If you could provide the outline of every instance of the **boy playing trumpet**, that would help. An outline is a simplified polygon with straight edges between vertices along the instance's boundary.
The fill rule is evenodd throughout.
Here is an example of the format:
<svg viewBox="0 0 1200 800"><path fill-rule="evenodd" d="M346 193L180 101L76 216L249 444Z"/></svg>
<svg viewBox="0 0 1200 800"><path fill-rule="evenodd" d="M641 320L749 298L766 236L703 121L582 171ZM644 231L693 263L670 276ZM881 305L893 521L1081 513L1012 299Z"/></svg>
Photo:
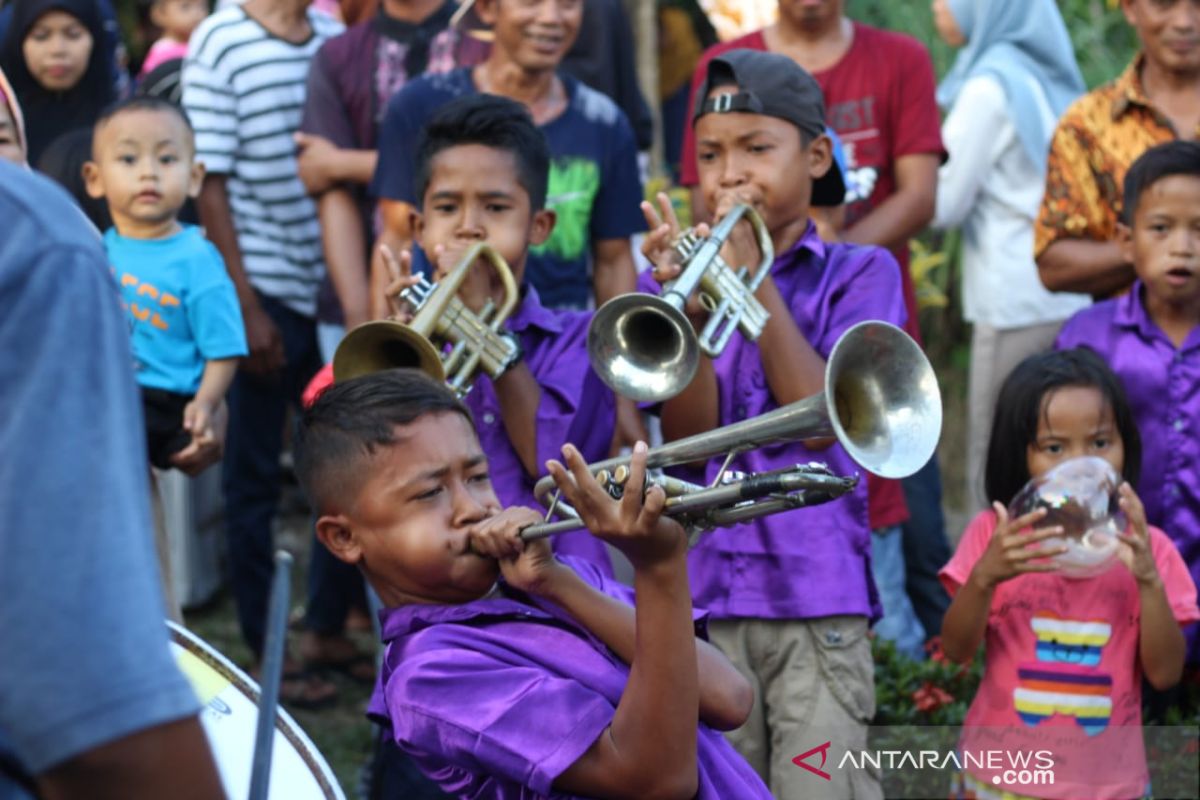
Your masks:
<svg viewBox="0 0 1200 800"><path fill-rule="evenodd" d="M786 56L737 49L713 59L696 99L695 129L701 192L710 213L718 220L739 203L749 203L763 219L773 241L776 259L756 295L771 316L757 342L735 336L716 360L704 358L690 386L662 407L663 436L669 441L747 419L824 390L825 360L840 335L856 323L874 318L902 326L906 318L895 259L885 249L822 242L809 218L809 205L840 205L846 189L824 130L824 105L817 82ZM774 515L705 535L688 558L694 602L712 611L711 637L755 687L755 704L748 723L729 735L732 742L767 782L776 798L870 797L882 794L877 777L865 771L831 770L831 781L814 780L791 760L827 739L839 750L865 747L867 725L874 712L873 662L866 630L881 611L871 573L866 481L852 492L829 504ZM759 472L816 460L826 462L836 475L858 470L840 444L822 448L794 443L738 454L729 469ZM660 196L661 218L649 203L642 205L651 227L643 248L660 283L679 276L670 245L680 231L668 200ZM713 459L697 482L710 483L722 465ZM699 327L705 314L694 301L688 313Z"/></svg>
<svg viewBox="0 0 1200 800"><path fill-rule="evenodd" d="M701 798L769 798L759 778L714 730L741 725L751 702L749 687L718 650L696 639L686 566L686 539L680 525L660 515L666 498L657 486L643 494L647 447L637 443L623 500L613 500L596 482L576 448L563 446L564 463L546 464L567 501L577 508L592 533L623 551L634 567L635 611L628 588L607 580L583 560L557 559L543 540L524 544L518 532L542 517L528 508L501 508L469 412L445 386L411 370L389 370L342 382L326 391L305 414L295 443L297 474L318 513L317 536L338 558L359 566L384 603L383 636L387 646L380 687L369 709L389 723L395 740L443 790L460 797L517 798L551 796Z"/></svg>

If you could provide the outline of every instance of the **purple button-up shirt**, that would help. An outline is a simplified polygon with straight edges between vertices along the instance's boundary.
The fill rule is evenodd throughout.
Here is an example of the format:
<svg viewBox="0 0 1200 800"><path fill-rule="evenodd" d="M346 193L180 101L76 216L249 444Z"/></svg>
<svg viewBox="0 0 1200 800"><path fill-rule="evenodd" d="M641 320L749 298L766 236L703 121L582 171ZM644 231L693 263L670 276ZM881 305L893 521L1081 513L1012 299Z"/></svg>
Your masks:
<svg viewBox="0 0 1200 800"><path fill-rule="evenodd" d="M561 446L572 442L589 463L606 458L615 428L614 395L590 367L586 349L586 336L592 313L549 310L541 305L535 288L525 285L523 298L506 327L520 339L525 361L542 391L536 419L537 465L553 458L561 460ZM532 491L537 480L528 475L508 437L493 383L487 375L480 374L465 402L471 411L483 451L487 455L493 487L503 506L540 507ZM604 543L584 531L555 536L554 547L557 553L579 556L594 561L611 575L611 565Z"/></svg>
<svg viewBox="0 0 1200 800"><path fill-rule="evenodd" d="M838 443L819 451L794 443L751 450L733 459L729 469L750 472L766 471L811 461L825 462L837 475L863 474L856 490L832 502L760 518L749 523L704 534L688 557L694 602L717 617L816 618L842 613L878 617L882 612L870 568L870 535L865 474ZM823 358L827 358L835 342L848 328L865 320L881 320L902 326L906 317L898 265L884 248L821 242L811 222L805 234L773 263L771 275L802 334ZM735 335L714 364L717 376L721 426L739 422L779 408L769 389L757 344ZM723 459L709 460L703 480L713 481Z"/></svg>
<svg viewBox="0 0 1200 800"><path fill-rule="evenodd" d="M1143 451L1141 477L1136 488L1150 523L1162 529L1173 541L1187 565L1193 580L1200 585L1200 328L1194 329L1178 349L1149 316L1142 300L1143 286L1139 280L1126 295L1096 304L1075 314L1064 326L1054 346L1059 350L1085 345L1103 357L1122 381L1140 431ZM1200 625L1188 628L1188 664L1200 663Z"/></svg>
<svg viewBox="0 0 1200 800"><path fill-rule="evenodd" d="M551 790L554 780L583 755L610 724L629 676L629 667L560 607L502 585L498 595L460 605L413 605L382 611L383 637L387 645L381 677L382 689L370 700L369 713L388 718L396 742L441 789L459 798L568 798ZM698 740L699 798L716 800L770 798L768 788L719 733L700 723ZM564 559L586 582L613 597L632 603L631 589L605 578L592 564L578 559Z"/></svg>

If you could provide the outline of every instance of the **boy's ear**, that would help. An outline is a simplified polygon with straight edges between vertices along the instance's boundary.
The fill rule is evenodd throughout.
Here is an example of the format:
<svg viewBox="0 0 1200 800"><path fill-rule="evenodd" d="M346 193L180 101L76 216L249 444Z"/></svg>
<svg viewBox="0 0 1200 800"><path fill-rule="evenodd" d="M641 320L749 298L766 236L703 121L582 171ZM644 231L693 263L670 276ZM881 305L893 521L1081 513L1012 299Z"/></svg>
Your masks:
<svg viewBox="0 0 1200 800"><path fill-rule="evenodd" d="M423 216L416 208L412 208L409 213L409 223L410 229L413 233L413 242L424 249L423 239L424 227L424 221Z"/></svg>
<svg viewBox="0 0 1200 800"><path fill-rule="evenodd" d="M555 211L545 208L535 212L532 217L529 239L530 245L537 246L543 244L550 236L555 226L557 217Z"/></svg>
<svg viewBox="0 0 1200 800"><path fill-rule="evenodd" d="M206 173L206 168L203 162L196 160L193 155L193 162L190 173L188 189L187 193L188 197L195 199L199 196Z"/></svg>
<svg viewBox="0 0 1200 800"><path fill-rule="evenodd" d="M316 522L315 530L318 540L337 558L348 564L356 564L362 559L362 552L350 520L345 515L323 515Z"/></svg>
<svg viewBox="0 0 1200 800"><path fill-rule="evenodd" d="M1119 248L1122 257L1125 262L1129 264L1134 264L1134 252L1132 232L1132 228L1121 222L1117 222L1114 240Z"/></svg>
<svg viewBox="0 0 1200 800"><path fill-rule="evenodd" d="M494 28L498 15L499 0L476 0L474 6L475 12L481 22L489 28Z"/></svg>
<svg viewBox="0 0 1200 800"><path fill-rule="evenodd" d="M103 199L105 195L104 183L98 166L94 161L88 160L83 167L82 172L85 183L85 187L89 197L96 199Z"/></svg>
<svg viewBox="0 0 1200 800"><path fill-rule="evenodd" d="M829 136L824 133L815 138L809 143L808 152L810 177L815 181L823 177L829 170L833 163L832 142Z"/></svg>

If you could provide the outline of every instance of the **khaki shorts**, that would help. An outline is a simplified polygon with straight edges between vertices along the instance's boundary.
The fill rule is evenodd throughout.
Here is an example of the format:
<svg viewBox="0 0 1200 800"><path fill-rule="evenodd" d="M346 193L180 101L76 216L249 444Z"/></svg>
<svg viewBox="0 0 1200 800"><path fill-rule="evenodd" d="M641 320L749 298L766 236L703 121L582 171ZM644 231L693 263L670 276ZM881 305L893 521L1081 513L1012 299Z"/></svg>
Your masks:
<svg viewBox="0 0 1200 800"><path fill-rule="evenodd" d="M882 798L882 789L877 772L836 767L845 751L866 749L867 727L875 712L874 669L866 617L845 615L803 620L724 619L709 621L709 638L753 685L756 699L748 721L738 730L727 733L727 738L764 780L777 800L804 800ZM792 759L827 742L831 743L823 770L830 775L830 781L793 763ZM805 763L821 767L820 753L805 759Z"/></svg>

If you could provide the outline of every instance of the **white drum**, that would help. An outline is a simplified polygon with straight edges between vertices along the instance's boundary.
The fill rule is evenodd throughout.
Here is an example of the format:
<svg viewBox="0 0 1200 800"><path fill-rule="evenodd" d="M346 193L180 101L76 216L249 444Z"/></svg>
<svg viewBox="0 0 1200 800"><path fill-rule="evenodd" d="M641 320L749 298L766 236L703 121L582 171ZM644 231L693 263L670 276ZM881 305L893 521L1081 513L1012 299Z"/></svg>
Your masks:
<svg viewBox="0 0 1200 800"><path fill-rule="evenodd" d="M249 790L253 760L260 688L249 676L209 645L185 629L169 622L172 651L182 671L188 678L204 706L200 715L227 795L231 798L245 798ZM288 714L280 707L276 721L269 789L270 800L346 800L330 767L308 737Z"/></svg>

